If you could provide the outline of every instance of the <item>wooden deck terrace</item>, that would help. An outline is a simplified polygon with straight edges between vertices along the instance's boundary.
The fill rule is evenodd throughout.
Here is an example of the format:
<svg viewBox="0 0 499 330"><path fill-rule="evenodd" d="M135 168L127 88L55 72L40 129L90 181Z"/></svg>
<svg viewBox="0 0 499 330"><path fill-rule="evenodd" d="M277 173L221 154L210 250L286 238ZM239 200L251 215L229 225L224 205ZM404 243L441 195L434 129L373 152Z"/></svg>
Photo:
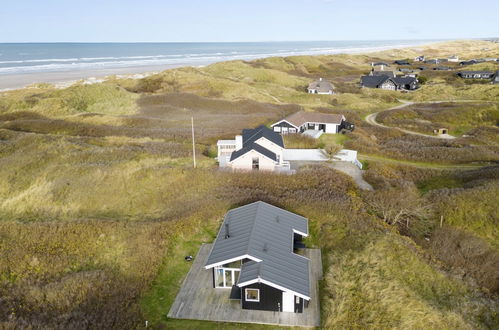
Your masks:
<svg viewBox="0 0 499 330"><path fill-rule="evenodd" d="M322 269L321 254L319 249L304 249L302 254L310 259L311 298L308 308L305 308L303 313L276 312L241 309L240 300L229 300L231 289L215 289L212 285L212 270L206 270L204 267L213 244L203 244L200 249L194 261L168 314L169 318L202 320L224 322L251 323L287 326L312 327L320 326L320 313L318 280L322 278Z"/></svg>

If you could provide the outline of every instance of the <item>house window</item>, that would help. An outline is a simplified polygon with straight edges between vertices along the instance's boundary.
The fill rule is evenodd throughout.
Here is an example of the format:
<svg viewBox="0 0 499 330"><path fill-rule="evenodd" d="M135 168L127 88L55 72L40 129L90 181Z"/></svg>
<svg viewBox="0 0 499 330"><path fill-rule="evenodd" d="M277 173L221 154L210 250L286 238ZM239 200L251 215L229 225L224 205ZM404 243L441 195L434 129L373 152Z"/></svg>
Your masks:
<svg viewBox="0 0 499 330"><path fill-rule="evenodd" d="M259 293L259 289L245 289L245 295L246 301L257 302L261 301L260 300Z"/></svg>
<svg viewBox="0 0 499 330"><path fill-rule="evenodd" d="M258 170L259 168L259 159L258 157L254 157L253 159L252 157L252 169L254 170Z"/></svg>

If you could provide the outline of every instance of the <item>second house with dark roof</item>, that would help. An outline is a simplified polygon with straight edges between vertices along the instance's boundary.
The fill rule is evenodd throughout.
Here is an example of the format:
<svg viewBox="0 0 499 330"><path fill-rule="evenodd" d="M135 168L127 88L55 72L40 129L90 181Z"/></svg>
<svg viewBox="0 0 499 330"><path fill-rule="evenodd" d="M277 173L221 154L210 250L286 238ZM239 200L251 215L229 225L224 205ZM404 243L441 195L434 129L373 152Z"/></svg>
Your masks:
<svg viewBox="0 0 499 330"><path fill-rule="evenodd" d="M366 76L362 76L360 83L361 87L372 88L378 88L386 90L416 90L419 86L417 78L409 76L399 77L390 77L387 75L368 75Z"/></svg>
<svg viewBox="0 0 499 330"><path fill-rule="evenodd" d="M234 140L221 140L217 141L218 153L217 157L220 167L226 167L235 170L253 170L276 171L290 171L290 163L283 160L284 143L281 135L262 125L254 129L244 129L241 135L237 135Z"/></svg>

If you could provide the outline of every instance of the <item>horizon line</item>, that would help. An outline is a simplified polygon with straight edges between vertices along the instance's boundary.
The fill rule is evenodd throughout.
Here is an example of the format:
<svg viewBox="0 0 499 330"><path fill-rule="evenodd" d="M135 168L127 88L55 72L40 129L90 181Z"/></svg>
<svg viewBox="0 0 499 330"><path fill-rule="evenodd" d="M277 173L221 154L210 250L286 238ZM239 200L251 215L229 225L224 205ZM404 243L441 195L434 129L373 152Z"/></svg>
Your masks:
<svg viewBox="0 0 499 330"><path fill-rule="evenodd" d="M176 43L180 44L197 43L273 43L296 42L325 42L348 41L428 41L443 40L448 41L471 40L490 40L499 39L494 37L474 37L470 38L437 38L395 39L347 39L325 40L272 40L250 41L26 41L4 42L0 41L0 44L113 44L111 43L120 44L134 44L157 43Z"/></svg>

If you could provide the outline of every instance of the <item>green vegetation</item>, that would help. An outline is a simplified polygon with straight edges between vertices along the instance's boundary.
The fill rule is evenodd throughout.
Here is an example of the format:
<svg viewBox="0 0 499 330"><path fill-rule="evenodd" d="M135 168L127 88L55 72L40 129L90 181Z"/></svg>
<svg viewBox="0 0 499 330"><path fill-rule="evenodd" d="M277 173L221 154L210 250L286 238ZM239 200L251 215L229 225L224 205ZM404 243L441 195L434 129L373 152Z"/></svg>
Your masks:
<svg viewBox="0 0 499 330"><path fill-rule="evenodd" d="M322 324L324 328L420 329L425 328L494 328L498 325L499 263L497 220L498 171L497 86L464 84L447 72L429 72L427 83L420 90L408 94L357 88L359 75L369 70L370 61L413 57L422 51L408 49L363 55L303 56L220 63L201 68L178 68L139 80L115 78L104 83L57 89L47 84L0 94L0 282L0 328L57 328L126 329L143 327L146 320L155 328L193 329L274 328L261 326L167 319L167 313L190 265L183 257L196 254L201 243L212 241L227 209L260 199L310 218L311 235L306 244L321 248L325 277L321 284ZM375 192L361 192L349 177L326 166L309 166L292 176L263 173L231 173L217 171L213 156L217 138L231 138L244 128L272 122L302 109L343 114L357 126L352 133L323 136L316 140L297 135L286 135L285 144L293 148L346 148L359 150L367 170L363 177L376 188ZM361 119L367 114L394 106L402 96L410 100L470 99L487 101L462 104L440 104L420 112L417 107L393 111L394 120L427 120L470 135L451 141L406 135L397 130L370 126ZM497 45L480 40L426 47L424 52L429 56L461 55L479 57L497 54ZM332 81L340 95L309 95L304 91L309 81L320 76ZM196 128L197 169L192 169L190 124L193 115Z"/></svg>
<svg viewBox="0 0 499 330"><path fill-rule="evenodd" d="M399 127L428 134L433 134L434 129L445 128L449 129L450 134L458 136L465 134L473 128L487 126L495 128L499 120L499 103L495 102L474 103L472 102L454 103L450 103L427 104L416 104L401 109L383 112L377 116L377 120L386 125Z"/></svg>

